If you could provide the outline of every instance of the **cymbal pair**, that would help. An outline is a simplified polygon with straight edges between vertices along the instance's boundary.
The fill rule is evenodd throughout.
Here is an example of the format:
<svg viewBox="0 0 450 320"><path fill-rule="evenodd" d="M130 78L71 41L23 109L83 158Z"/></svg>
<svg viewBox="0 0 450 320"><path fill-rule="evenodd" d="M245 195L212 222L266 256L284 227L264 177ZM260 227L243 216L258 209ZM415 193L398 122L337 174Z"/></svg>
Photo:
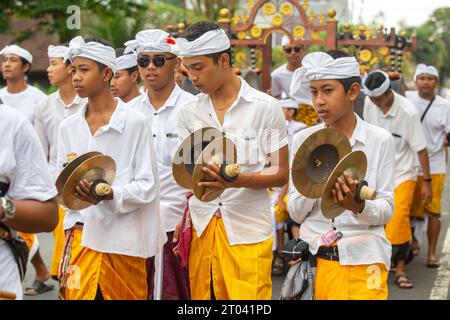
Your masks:
<svg viewBox="0 0 450 320"><path fill-rule="evenodd" d="M298 150L294 158L292 165L292 177L293 183L298 192L309 198L322 198L321 205L321 210L324 216L329 219L334 219L346 210L333 202L333 198L332 191L338 178L343 176L344 171L348 173L353 179L358 181L355 193L355 200L360 202L366 200L373 200L376 196L376 191L368 186L367 182L364 179L367 169L367 158L363 151L352 151L350 143L347 137L339 130L335 128L323 128L310 135L303 143Z"/></svg>

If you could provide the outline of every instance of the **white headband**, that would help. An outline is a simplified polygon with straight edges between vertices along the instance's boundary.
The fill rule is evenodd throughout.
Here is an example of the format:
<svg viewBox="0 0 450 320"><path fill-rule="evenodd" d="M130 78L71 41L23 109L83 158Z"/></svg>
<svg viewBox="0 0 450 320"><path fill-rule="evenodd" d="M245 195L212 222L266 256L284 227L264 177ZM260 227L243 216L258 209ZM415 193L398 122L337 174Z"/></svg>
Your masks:
<svg viewBox="0 0 450 320"><path fill-rule="evenodd" d="M33 58L30 52L16 45L10 45L5 47L0 51L0 55L2 55L13 54L25 59L26 60L31 64L33 59Z"/></svg>
<svg viewBox="0 0 450 320"><path fill-rule="evenodd" d="M131 68L137 66L137 56L135 52L131 52L126 54L125 54L117 58L117 70L122 70Z"/></svg>
<svg viewBox="0 0 450 320"><path fill-rule="evenodd" d="M64 58L66 57L69 50L69 47L60 45L59 46L49 45L48 50L48 57L51 58L62 58L65 60Z"/></svg>
<svg viewBox="0 0 450 320"><path fill-rule="evenodd" d="M363 81L363 85L365 94L370 97L378 97L384 94L390 87L390 80L388 74L381 70L375 70L377 71L373 71L366 77L370 77L370 76L375 73L379 73L383 75L385 79L383 83L377 88L375 88L371 90L366 87L365 82L366 81Z"/></svg>
<svg viewBox="0 0 450 320"><path fill-rule="evenodd" d="M418 76L422 74L428 74L436 77L439 78L439 74L437 69L433 66L428 66L424 64L418 64L413 78L414 82L416 81Z"/></svg>
<svg viewBox="0 0 450 320"><path fill-rule="evenodd" d="M286 46L290 45L290 43L289 38L285 35L284 35L281 40L281 44L283 47Z"/></svg>
<svg viewBox="0 0 450 320"><path fill-rule="evenodd" d="M111 68L114 73L117 66L115 50L113 48L94 41L86 43L81 36L77 36L70 41L69 46L69 50L67 54L67 58L72 62L75 57L84 57L93 60Z"/></svg>
<svg viewBox="0 0 450 320"><path fill-rule="evenodd" d="M354 57L345 57L334 59L326 53L322 52L314 52L305 56L302 61L302 67L296 69L293 75L290 88L290 96L301 103L310 104L311 98L310 85L310 81L314 80L335 79L344 79L352 77L360 77L359 65Z"/></svg>
<svg viewBox="0 0 450 320"><path fill-rule="evenodd" d="M201 36L193 41L189 41L183 38L177 38L177 45L180 51L179 55L183 57L197 56L202 55L206 55L221 52L227 50L231 45L230 41L226 33L223 29L214 29L216 30L211 30L205 33Z"/></svg>
<svg viewBox="0 0 450 320"><path fill-rule="evenodd" d="M298 103L294 99L286 98L288 99L284 99L278 100L282 108L289 108L298 109Z"/></svg>
<svg viewBox="0 0 450 320"><path fill-rule="evenodd" d="M162 30L156 29L151 29L147 30L144 30L137 33L134 40L132 40L125 42L126 50L125 48L125 53L136 51L138 54L144 51L156 52L160 53L167 52L178 56L178 49L173 38L170 37L170 34Z"/></svg>

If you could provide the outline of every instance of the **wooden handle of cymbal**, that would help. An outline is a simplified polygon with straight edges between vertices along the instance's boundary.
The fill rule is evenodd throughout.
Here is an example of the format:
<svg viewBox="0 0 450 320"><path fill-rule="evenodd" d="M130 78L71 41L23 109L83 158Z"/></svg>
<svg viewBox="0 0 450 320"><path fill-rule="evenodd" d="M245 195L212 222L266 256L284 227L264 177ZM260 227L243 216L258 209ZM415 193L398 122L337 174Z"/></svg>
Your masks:
<svg viewBox="0 0 450 320"><path fill-rule="evenodd" d="M67 158L67 162L69 163L77 158L77 153L73 152L69 152L66 156Z"/></svg>
<svg viewBox="0 0 450 320"><path fill-rule="evenodd" d="M359 196L361 200L374 200L376 196L376 190L367 186L362 186L360 192Z"/></svg>
<svg viewBox="0 0 450 320"><path fill-rule="evenodd" d="M95 192L98 196L103 197L109 195L111 192L111 187L109 184L105 183L98 183L95 187Z"/></svg>
<svg viewBox="0 0 450 320"><path fill-rule="evenodd" d="M5 291L1 291L0 289L0 300L15 300L16 298L16 294L9 292Z"/></svg>
<svg viewBox="0 0 450 320"><path fill-rule="evenodd" d="M240 166L237 164L229 164L231 165L226 165L224 169L225 174L230 177L236 177L240 172Z"/></svg>

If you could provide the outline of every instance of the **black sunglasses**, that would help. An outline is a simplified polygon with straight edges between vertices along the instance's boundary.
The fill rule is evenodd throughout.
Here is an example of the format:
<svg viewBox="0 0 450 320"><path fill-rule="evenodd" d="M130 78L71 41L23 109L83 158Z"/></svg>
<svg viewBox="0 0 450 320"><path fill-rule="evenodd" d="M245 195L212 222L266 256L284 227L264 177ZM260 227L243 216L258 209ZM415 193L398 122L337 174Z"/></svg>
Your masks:
<svg viewBox="0 0 450 320"><path fill-rule="evenodd" d="M151 61L156 67L160 68L164 66L166 60L169 60L177 58L175 57L169 57L157 56L153 58L151 58L147 56L143 56L138 58L137 63L139 66L145 68L149 66Z"/></svg>
<svg viewBox="0 0 450 320"><path fill-rule="evenodd" d="M283 49L285 50L284 51L289 54L290 53L292 52L293 49L296 53L300 52L301 48L299 47L290 48L292 47L287 47Z"/></svg>

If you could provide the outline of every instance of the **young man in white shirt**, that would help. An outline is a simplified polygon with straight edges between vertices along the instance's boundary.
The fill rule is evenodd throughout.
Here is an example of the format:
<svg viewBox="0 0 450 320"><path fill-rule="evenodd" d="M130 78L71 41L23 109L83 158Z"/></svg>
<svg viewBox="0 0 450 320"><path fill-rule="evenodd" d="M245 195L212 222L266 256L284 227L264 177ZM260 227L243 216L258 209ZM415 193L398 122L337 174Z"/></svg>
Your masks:
<svg viewBox="0 0 450 320"><path fill-rule="evenodd" d="M159 214L159 187L152 136L146 120L140 113L130 109L119 99L112 96L109 85L116 68L115 50L108 44L96 39L86 41L79 36L70 41L68 56L72 63L72 80L79 97L88 97L88 104L78 113L64 120L60 125L58 143L58 166L61 170L67 153L74 152L78 155L91 151L98 151L113 158L116 165L116 177L112 185L112 192L107 198L101 201L94 198L89 191L93 182L82 180L76 188L75 196L93 205L84 210L84 225L81 232L72 235L82 238L81 243L82 247L70 253L70 275L62 274L65 299L104 299L108 300L125 299L147 299L149 294L147 275L146 259L155 256L166 241L164 230ZM73 280L79 280L74 286Z"/></svg>
<svg viewBox="0 0 450 320"><path fill-rule="evenodd" d="M386 225L386 234L393 247L393 256L392 261L395 268L395 282L401 288L413 288L413 283L405 273L405 265L410 249L410 243L412 239L410 217L419 166L416 160L418 157L426 181L430 179L429 161L425 137L420 124L420 116L413 104L408 99L392 91L389 76L381 70L370 72L364 82L364 90L367 95L364 108L364 117L365 121L383 128L390 132L394 138L395 147L394 211L392 220ZM425 182L422 186L421 191L422 198L426 204L430 202L432 193L430 182Z"/></svg>
<svg viewBox="0 0 450 320"><path fill-rule="evenodd" d="M176 183L172 174L172 159L178 144L176 117L178 110L187 102L192 100L193 96L179 87L174 80L175 70L179 68L181 63L181 58L177 57L177 50L174 41L166 31L155 29L141 31L136 34L136 38L126 43L128 49L133 49L137 51L138 57L137 61L140 75L148 89L143 95L132 100L128 105L132 108L144 114L149 121L155 144L155 149L158 165L158 171L160 182L160 213L165 222L165 228L168 240L164 246L162 257L162 268L157 268L162 274L162 281L161 300L186 300L190 299L189 288L189 278L187 272L173 252L173 235L177 224L182 218L186 201L186 191Z"/></svg>
<svg viewBox="0 0 450 320"><path fill-rule="evenodd" d="M110 85L113 96L119 98L126 103L141 95L138 88L137 83L139 79L139 74L137 64L137 57L134 52L130 52L124 53L124 48L116 49L117 65L117 69L111 81L111 85Z"/></svg>
<svg viewBox="0 0 450 320"><path fill-rule="evenodd" d="M48 49L49 65L47 69L48 78L51 85L58 87L58 90L45 98L39 103L36 110L35 129L41 142L44 151L49 161L50 171L55 181L58 174L58 170L56 166L57 156L57 143L58 129L60 124L64 119L80 110L87 103L87 99L80 98L76 93L72 83L70 60L65 60L65 55L69 49L67 45L50 45ZM50 270L50 274L54 279L58 279L58 274L59 264L64 244L64 234L63 223L65 215L65 210L59 207L59 222L57 228L53 231L54 237L54 248Z"/></svg>
<svg viewBox="0 0 450 320"><path fill-rule="evenodd" d="M3 104L0 104L0 208L0 290L12 293L11 298L22 299L21 275L17 261L18 257L14 255L7 241L2 237L14 234L17 229L24 232L49 232L55 228L58 222L58 215L55 197L56 191L44 155L33 127L25 117L17 111Z"/></svg>
<svg viewBox="0 0 450 320"><path fill-rule="evenodd" d="M365 179L372 188L376 189L377 196L375 200L357 202L354 195L356 183L348 174L344 173L344 178L338 178L332 191L335 203L346 210L339 216L331 220L324 217L321 211L321 199L310 199L298 193L291 180L288 198L288 211L293 220L301 224L300 237L309 244L310 253L317 256L317 271L315 279L315 299L342 299L346 300L357 299L387 299L387 280L391 256L391 246L385 235L384 225L391 219L393 210L394 146L393 138L386 130L364 122L353 112L353 104L360 91L359 65L354 57L349 57L340 52L316 52L307 55L302 61L303 67L297 70L293 78L293 84L301 81L304 87L310 87L313 104L323 123L301 131L294 136L291 158L293 160L301 144L313 133L325 127L332 127L341 130L348 138L353 151L360 150L367 154L368 166ZM328 235L334 235L333 239L329 239Z"/></svg>
<svg viewBox="0 0 450 320"><path fill-rule="evenodd" d="M289 38L287 36L283 36L281 44L283 49L284 55L288 62L274 70L271 74L271 95L278 99L281 98L285 98L289 96L290 85L294 71L301 66L301 58L304 53L303 47L297 46L291 46L289 42Z"/></svg>
<svg viewBox="0 0 450 320"><path fill-rule="evenodd" d="M32 124L34 125L36 108L39 102L47 96L44 93L35 87L27 84L26 77L31 70L31 66L33 58L30 52L16 45L12 45L4 47L0 52L0 56L3 56L1 67L3 77L6 81L7 85L5 88L0 89L0 98L3 102L19 111L27 117Z"/></svg>
<svg viewBox="0 0 450 320"><path fill-rule="evenodd" d="M436 254L437 243L439 236L441 224L440 218L441 210L442 194L444 187L447 160L446 157L446 148L448 145L447 137L450 131L450 102L441 97L435 93L438 82L439 74L435 67L419 64L414 75L414 80L416 85L417 91L408 91L404 94L415 106L420 115L423 130L425 135L430 162L431 179L428 180L425 172L420 171L414 197L414 201L411 213L414 225L418 224L425 219L425 212L428 219L428 227L427 231L428 241L427 268L436 268L440 266L439 260ZM429 183L431 180L432 190L432 198L431 202L424 205L421 197L420 190L421 186L425 183ZM412 245L418 248L418 243L416 240Z"/></svg>
<svg viewBox="0 0 450 320"><path fill-rule="evenodd" d="M178 111L177 122L181 140L192 132L201 128L210 127L216 128L235 143L237 150L237 161L242 170L235 181L227 182L219 174L219 168L215 165L211 165L203 171L212 178L214 182L200 182L199 186L210 188L202 198L220 190L224 190L220 197L210 202L203 202L192 196L189 201L189 208L194 230L189 251L189 273L192 299L272 299L271 269L273 234L273 222L270 210L270 199L266 190L270 187L280 187L287 183L288 175L288 155L286 123L279 105L275 99L250 87L244 80L234 74L231 64L231 47L227 34L214 22L199 22L190 26L177 42L183 62L189 73L190 80L202 92ZM269 167L264 167L270 161Z"/></svg>
<svg viewBox="0 0 450 320"><path fill-rule="evenodd" d="M26 77L31 70L32 56L30 52L16 45L10 45L2 49L0 53L3 57L2 62L2 74L7 84L6 88L0 89L0 99L6 104L14 108L20 112L34 124L37 105L41 101L47 96L44 93L26 82ZM29 258L36 271L36 276L32 287L25 290L26 294L35 295L53 289L53 285L44 284L50 277L48 269L40 254L38 240L35 234L21 233L19 234L23 237L30 249L30 254Z"/></svg>

